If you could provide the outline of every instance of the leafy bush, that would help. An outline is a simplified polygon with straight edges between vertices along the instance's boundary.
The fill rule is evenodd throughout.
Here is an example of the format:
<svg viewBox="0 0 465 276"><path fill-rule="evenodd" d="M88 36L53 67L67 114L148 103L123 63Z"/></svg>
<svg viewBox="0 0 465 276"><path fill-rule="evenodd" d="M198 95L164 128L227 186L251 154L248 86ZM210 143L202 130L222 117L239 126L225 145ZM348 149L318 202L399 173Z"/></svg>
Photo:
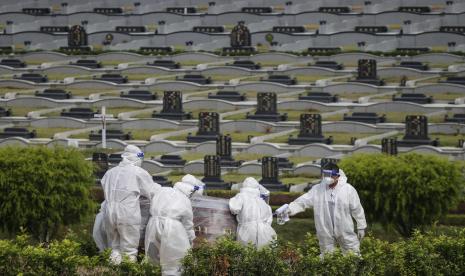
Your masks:
<svg viewBox="0 0 465 276"><path fill-rule="evenodd" d="M94 210L95 204L90 196L90 188L94 185L93 170L92 164L84 159L81 153L74 149L35 147L29 147L19 148L8 147L0 149L0 221L2 221L2 229L11 234L15 234L23 227L36 238L42 241L48 241L62 225L66 226L80 221Z"/></svg>
<svg viewBox="0 0 465 276"><path fill-rule="evenodd" d="M299 248L289 243L278 242L268 247L258 250L251 246L244 247L228 238L222 238L214 244L204 243L190 251L183 261L184 275L463 275L465 271L465 229L450 236L434 236L430 234L423 235L416 231L411 239L391 244L371 237L366 237L361 244L361 257L352 254L344 255L337 251L320 259L318 241L314 235L307 235L303 244Z"/></svg>
<svg viewBox="0 0 465 276"><path fill-rule="evenodd" d="M345 172L348 177L348 182L352 184L358 192L365 210L368 222L379 222L386 227L393 226L401 235L410 236L415 228L420 228L433 224L446 215L449 210L456 206L464 191L464 178L458 166L455 164L437 156L413 154L404 154L396 157L378 154L362 154L349 157L340 161L340 166Z"/></svg>
<svg viewBox="0 0 465 276"><path fill-rule="evenodd" d="M32 245L27 235L20 235L16 239L11 241L5 240L0 240L0 275L10 276L11 275L161 275L160 267L144 262L141 264L124 261L121 265L117 266L109 264L109 251L105 252L101 255L90 257L81 254L81 243L67 239L60 241L53 241L47 245L44 244Z"/></svg>

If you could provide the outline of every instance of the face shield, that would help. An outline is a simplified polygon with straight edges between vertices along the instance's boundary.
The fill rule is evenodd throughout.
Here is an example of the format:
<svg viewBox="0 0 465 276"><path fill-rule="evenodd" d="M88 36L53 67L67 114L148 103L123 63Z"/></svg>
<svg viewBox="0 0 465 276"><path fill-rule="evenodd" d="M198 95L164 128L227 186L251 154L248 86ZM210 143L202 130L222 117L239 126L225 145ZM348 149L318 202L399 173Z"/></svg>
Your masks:
<svg viewBox="0 0 465 276"><path fill-rule="evenodd" d="M340 175L338 169L335 169L331 170L323 170L322 175L322 183L326 185L332 185Z"/></svg>

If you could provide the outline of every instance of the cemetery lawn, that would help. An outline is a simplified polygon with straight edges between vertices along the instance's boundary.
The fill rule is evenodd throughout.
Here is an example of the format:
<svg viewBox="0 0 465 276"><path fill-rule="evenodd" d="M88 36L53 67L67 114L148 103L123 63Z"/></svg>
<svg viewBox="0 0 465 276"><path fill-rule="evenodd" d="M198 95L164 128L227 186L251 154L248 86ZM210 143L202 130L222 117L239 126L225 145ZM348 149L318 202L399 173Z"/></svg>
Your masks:
<svg viewBox="0 0 465 276"><path fill-rule="evenodd" d="M33 95L35 91L35 89L22 88L12 87L0 87L0 95L3 96L7 93L14 92L18 93L23 94Z"/></svg>
<svg viewBox="0 0 465 276"><path fill-rule="evenodd" d="M431 140L433 140L437 138L439 138L439 146L442 147L457 147L458 145L458 140L461 139L465 139L465 133L463 134L457 135L453 135L429 133L429 136ZM403 133L396 135L392 137L396 137L398 141L403 139L404 133ZM380 140L375 140L368 143L370 144L375 144L380 145L382 140L378 139Z"/></svg>
<svg viewBox="0 0 465 276"><path fill-rule="evenodd" d="M435 92L430 92L428 93L424 93L425 95L434 97L433 98L433 100L439 100L454 101L455 99L465 97L465 93L449 92L443 92L439 93Z"/></svg>
<svg viewBox="0 0 465 276"><path fill-rule="evenodd" d="M116 107L108 108L107 106L106 110L106 114L112 114L114 118L118 118L118 114L126 112L135 111L136 111L142 108L136 107ZM100 107L98 108L94 108L94 110L101 112L101 108Z"/></svg>
<svg viewBox="0 0 465 276"><path fill-rule="evenodd" d="M122 61L116 60L103 60L105 61L100 61L103 67L104 66L116 66L120 64L121 63L127 63L132 61L124 61L120 60Z"/></svg>
<svg viewBox="0 0 465 276"><path fill-rule="evenodd" d="M89 71L89 73L79 74L72 74L60 73L56 73L46 74L49 80L57 80L55 81L63 80L68 77L74 77L76 81L77 80L90 80L92 79L92 75Z"/></svg>
<svg viewBox="0 0 465 276"><path fill-rule="evenodd" d="M203 160L205 155L208 155L204 153L194 152L186 152L188 153L181 154L182 159L183 159L189 162L191 161L198 160Z"/></svg>
<svg viewBox="0 0 465 276"><path fill-rule="evenodd" d="M405 117L408 115L424 115L424 113L404 112L379 112L376 114L381 115L385 114L386 116L386 123L404 123L405 121ZM323 121L343 121L343 114L341 113L342 114L337 114L323 118ZM430 123L434 123L443 122L444 120L444 115L437 115L439 116L435 116L428 118L428 122ZM347 114L351 114L351 112L347 112Z"/></svg>
<svg viewBox="0 0 465 276"><path fill-rule="evenodd" d="M73 96L88 96L92 94L99 93L104 93L104 95L120 96L119 95L120 91L116 90L105 89L89 88L71 88L69 89L63 88L64 90L69 91L71 92Z"/></svg>
<svg viewBox="0 0 465 276"><path fill-rule="evenodd" d="M144 112L137 114L130 118L152 118L152 115L153 111L147 111L145 112L144 110ZM141 110L143 110L142 108Z"/></svg>
<svg viewBox="0 0 465 276"><path fill-rule="evenodd" d="M27 116L28 113L32 111L38 111L44 109L49 109L53 107L21 107L13 106L11 107L6 107L6 109L11 108L13 117L18 116L20 117Z"/></svg>
<svg viewBox="0 0 465 276"><path fill-rule="evenodd" d="M37 137L35 138L48 138L52 139L54 135L54 134L69 131L76 129L74 128L42 128L30 127L27 129L32 130L36 130L37 134Z"/></svg>
<svg viewBox="0 0 465 276"><path fill-rule="evenodd" d="M259 132L245 132L245 133L234 131L236 132L223 132L224 135L229 134L230 134L231 137L233 142L240 142L245 143L247 142L247 138L249 135L256 136L261 136L266 134ZM167 137L166 140L179 141L186 141L187 139L187 134L181 134L183 135L173 136ZM196 135L196 132L193 132L192 135Z"/></svg>
<svg viewBox="0 0 465 276"><path fill-rule="evenodd" d="M133 139L136 140L144 140L149 141L151 136L157 134L166 133L164 132L174 131L170 129L125 129L123 130L125 133L129 132L133 135Z"/></svg>
<svg viewBox="0 0 465 276"><path fill-rule="evenodd" d="M306 113L319 113L319 111L314 109L309 109L305 110L278 110L278 113L282 114L287 113L288 115L288 121L299 121L300 119L300 115ZM240 113L242 114L238 114L227 116L222 119L227 120L237 120L246 119L246 113ZM255 114L255 111L252 111L251 114Z"/></svg>
<svg viewBox="0 0 465 276"><path fill-rule="evenodd" d="M297 82L316 82L317 80L331 78L337 76L331 75L295 75L293 76L297 78Z"/></svg>
<svg viewBox="0 0 465 276"><path fill-rule="evenodd" d="M350 145L350 141L351 137L362 138L368 137L376 134L364 133L352 133L330 132L323 132L323 134L327 139L330 136L334 137L333 138L333 144L338 145ZM288 141L289 135L284 135L268 140L266 140L266 142L277 143L287 143ZM296 137L297 137L298 133L298 131L297 131L290 133Z"/></svg>

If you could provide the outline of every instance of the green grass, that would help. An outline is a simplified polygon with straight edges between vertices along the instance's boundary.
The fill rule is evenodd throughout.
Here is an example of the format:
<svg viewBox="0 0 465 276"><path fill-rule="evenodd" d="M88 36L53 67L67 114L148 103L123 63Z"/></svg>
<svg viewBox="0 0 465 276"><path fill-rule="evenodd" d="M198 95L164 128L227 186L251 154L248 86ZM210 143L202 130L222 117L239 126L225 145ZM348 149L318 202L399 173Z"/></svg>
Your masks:
<svg viewBox="0 0 465 276"><path fill-rule="evenodd" d="M434 100L441 100L452 101L458 98L460 98L465 97L465 93L444 92L439 93L435 92L432 92L428 93L423 93L428 96L432 96Z"/></svg>
<svg viewBox="0 0 465 276"><path fill-rule="evenodd" d="M47 76L49 79L50 80L63 80L68 77L73 77L77 80L88 80L92 79L92 75L90 73L88 74L81 74L77 75L75 74L57 73L50 73L52 74L47 74Z"/></svg>
<svg viewBox="0 0 465 276"><path fill-rule="evenodd" d="M37 136L37 138L53 138L53 135L57 133L65 132L67 131L74 130L74 128L40 128L30 127L27 129L32 130L36 130Z"/></svg>
<svg viewBox="0 0 465 276"><path fill-rule="evenodd" d="M366 137L371 136L371 134L355 133L348 133L328 132L324 132L323 135L327 138L330 136L334 137L333 138L333 144L340 145L349 145L351 137L362 138ZM266 140L266 142L277 143L287 143L288 141L289 135L285 135L283 136L275 137L275 138L268 140ZM296 137L297 137L298 133L298 131L294 131L296 132L290 133Z"/></svg>
<svg viewBox="0 0 465 276"><path fill-rule="evenodd" d="M294 75L294 77L296 77L298 82L312 82L312 83L317 81L317 80L330 78L336 76L326 75Z"/></svg>
<svg viewBox="0 0 465 276"><path fill-rule="evenodd" d="M460 139L465 139L465 134L453 135L430 133L429 136L431 140L433 140L437 138L439 138L439 143L440 147L457 147L459 138ZM404 135L406 134L402 133L391 137L397 137L397 140L402 140ZM375 140L368 143L372 144L381 144L381 140L379 139L380 140Z"/></svg>
<svg viewBox="0 0 465 276"><path fill-rule="evenodd" d="M113 108L106 108L106 113L108 114L112 114L116 119L118 116L118 114L126 112L135 111L136 111L140 108L134 107L115 107Z"/></svg>
<svg viewBox="0 0 465 276"><path fill-rule="evenodd" d="M134 140L149 140L152 135L160 134L168 132L177 131L174 129L124 129L124 132L131 132Z"/></svg>
<svg viewBox="0 0 465 276"><path fill-rule="evenodd" d="M288 115L288 121L299 121L300 119L300 114L307 113L319 113L318 110L312 109L309 109L305 110L278 110L278 112L282 114L287 113ZM227 116L223 119L228 120L237 120L246 119L246 113L240 113L242 114L238 114ZM252 111L250 113L252 114L256 111Z"/></svg>
<svg viewBox="0 0 465 276"><path fill-rule="evenodd" d="M240 132L227 132L222 134L230 134L231 137L233 142L247 142L247 138L249 135L256 136L261 136L266 134L259 132L248 132L244 133ZM187 134L182 134L184 135L171 136L167 138L167 140L178 141L186 141L187 137ZM196 132L194 132L193 134L194 136Z"/></svg>
<svg viewBox="0 0 465 276"><path fill-rule="evenodd" d="M189 161L198 160L203 160L205 155L204 153L200 153L193 152L189 153L186 153L181 155L183 159L187 160L189 163Z"/></svg>
<svg viewBox="0 0 465 276"><path fill-rule="evenodd" d="M11 108L12 112L12 116L27 116L28 113L32 111L38 111L44 109L48 109L52 107L18 107L14 106L12 107L8 107L6 108Z"/></svg>

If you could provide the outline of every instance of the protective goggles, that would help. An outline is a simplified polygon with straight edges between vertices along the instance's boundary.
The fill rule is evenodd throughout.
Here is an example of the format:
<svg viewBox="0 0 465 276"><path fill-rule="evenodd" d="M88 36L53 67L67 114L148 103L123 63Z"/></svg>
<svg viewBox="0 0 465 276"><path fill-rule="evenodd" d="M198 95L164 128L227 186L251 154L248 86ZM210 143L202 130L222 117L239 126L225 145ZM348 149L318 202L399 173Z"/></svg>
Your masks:
<svg viewBox="0 0 465 276"><path fill-rule="evenodd" d="M190 197L197 191L204 189L204 187L202 186L195 185L189 196Z"/></svg>
<svg viewBox="0 0 465 276"><path fill-rule="evenodd" d="M144 153L143 152L139 152L138 154L137 152L137 157L141 159L145 158L144 157Z"/></svg>
<svg viewBox="0 0 465 276"><path fill-rule="evenodd" d="M340 176L339 172L336 170L323 170L323 175L328 176L334 177L335 176Z"/></svg>

